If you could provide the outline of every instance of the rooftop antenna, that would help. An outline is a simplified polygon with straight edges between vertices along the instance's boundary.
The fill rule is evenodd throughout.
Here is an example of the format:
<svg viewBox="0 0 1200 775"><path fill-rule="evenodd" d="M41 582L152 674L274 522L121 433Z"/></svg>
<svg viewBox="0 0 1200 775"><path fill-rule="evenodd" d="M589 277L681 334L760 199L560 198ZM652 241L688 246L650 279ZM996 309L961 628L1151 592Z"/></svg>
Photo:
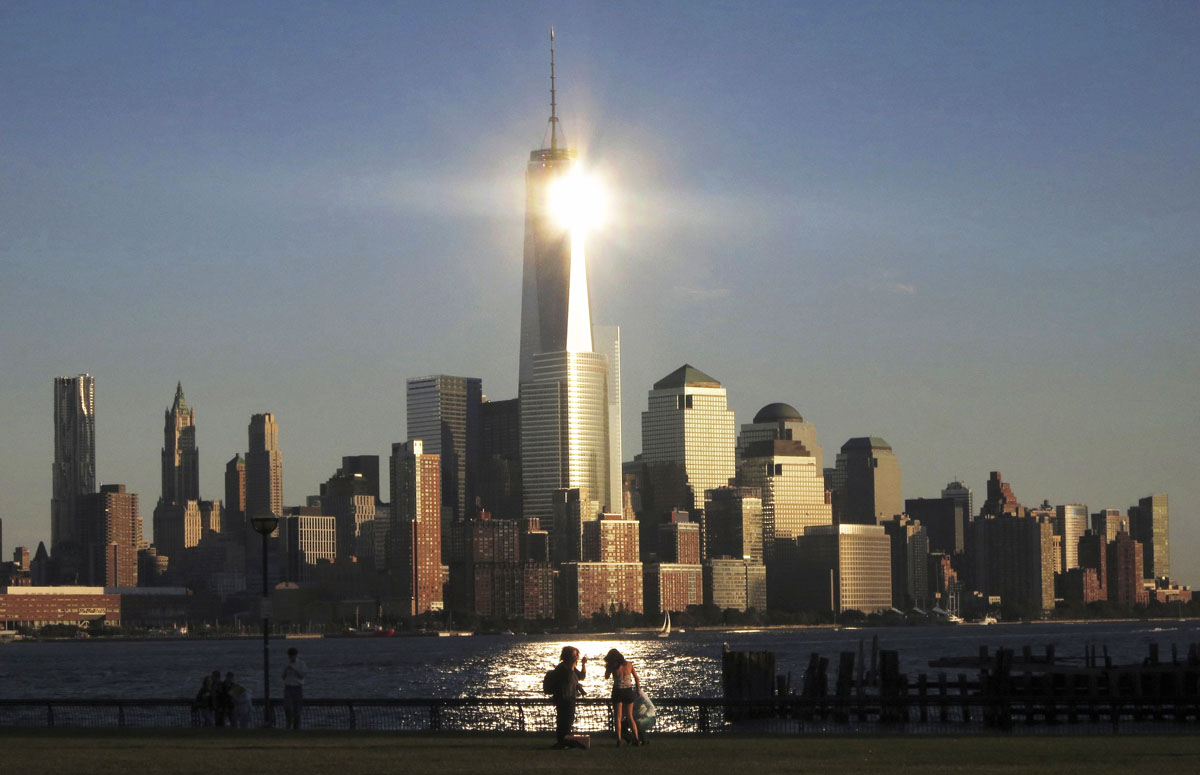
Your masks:
<svg viewBox="0 0 1200 775"><path fill-rule="evenodd" d="M551 100L551 114L550 118L551 128L551 150L557 150L557 132L558 118L556 114L555 64L554 61L554 45L555 33L553 25L550 32L550 78L551 86L550 90Z"/></svg>

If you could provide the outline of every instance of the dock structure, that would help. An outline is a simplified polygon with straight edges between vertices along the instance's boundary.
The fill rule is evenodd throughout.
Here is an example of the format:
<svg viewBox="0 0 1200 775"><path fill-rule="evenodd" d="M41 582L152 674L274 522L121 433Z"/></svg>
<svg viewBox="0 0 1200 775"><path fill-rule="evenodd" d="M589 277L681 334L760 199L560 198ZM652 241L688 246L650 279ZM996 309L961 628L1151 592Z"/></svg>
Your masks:
<svg viewBox="0 0 1200 775"><path fill-rule="evenodd" d="M1182 658L1174 646L1169 661L1161 659L1158 644L1150 644L1146 658L1137 664L1114 665L1106 650L1102 653L1089 646L1081 665L1060 661L1052 644L1040 654L1025 646L1018 655L1013 649L982 647L977 655L937 659L929 664L939 672L910 675L900 672L899 651L878 649L877 641L872 647L870 668L865 667L864 650L839 652L832 692L828 685L828 658L813 652L797 694L783 690L791 681L778 677L769 683L777 688L769 703L762 700L761 690L742 685L746 660L762 666L774 661L760 654L752 659L724 653L727 717L733 719L762 718L768 706L777 715L795 718L803 728L818 725L850 731L865 731L870 727L907 727L912 729L967 730L978 726L997 731L1020 731L1024 728L1047 727L1116 731L1161 731L1180 725L1200 730L1200 644L1192 644ZM756 712L744 707L750 698L760 703ZM757 673L753 678L759 688L769 682Z"/></svg>

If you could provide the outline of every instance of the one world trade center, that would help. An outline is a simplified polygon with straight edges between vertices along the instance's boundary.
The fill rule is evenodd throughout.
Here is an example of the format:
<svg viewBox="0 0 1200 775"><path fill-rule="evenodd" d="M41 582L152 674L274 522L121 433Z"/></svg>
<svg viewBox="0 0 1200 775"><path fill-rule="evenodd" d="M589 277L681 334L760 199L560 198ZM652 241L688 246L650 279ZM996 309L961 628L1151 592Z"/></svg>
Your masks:
<svg viewBox="0 0 1200 775"><path fill-rule="evenodd" d="M578 178L582 173L576 151L560 143L561 127L556 113L553 31L551 35L551 113L549 121L549 146L531 152L526 172L526 197L519 376L521 461L524 517L538 517L549 527L555 490L577 488L610 511L621 509L621 448L620 441L619 332L616 327L592 327L585 252L586 226L572 211L587 205L578 200Z"/></svg>

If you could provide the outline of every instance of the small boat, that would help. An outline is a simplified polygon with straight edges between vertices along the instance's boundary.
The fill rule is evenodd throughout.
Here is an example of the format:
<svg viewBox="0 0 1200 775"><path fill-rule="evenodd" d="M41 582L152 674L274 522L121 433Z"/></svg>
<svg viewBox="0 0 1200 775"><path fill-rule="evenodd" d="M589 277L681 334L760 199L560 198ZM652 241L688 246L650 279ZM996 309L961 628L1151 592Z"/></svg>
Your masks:
<svg viewBox="0 0 1200 775"><path fill-rule="evenodd" d="M671 623L669 611L664 612L664 619L662 627L657 634L657 637L662 638L668 638L671 632Z"/></svg>

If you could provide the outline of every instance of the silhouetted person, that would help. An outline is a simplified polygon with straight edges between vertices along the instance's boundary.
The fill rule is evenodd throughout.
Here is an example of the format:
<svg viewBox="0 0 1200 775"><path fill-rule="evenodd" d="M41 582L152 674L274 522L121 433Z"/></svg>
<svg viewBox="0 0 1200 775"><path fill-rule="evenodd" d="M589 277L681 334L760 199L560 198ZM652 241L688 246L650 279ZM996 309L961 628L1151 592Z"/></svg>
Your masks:
<svg viewBox="0 0 1200 775"><path fill-rule="evenodd" d="M552 696L556 709L556 742L554 747L562 749L573 748L589 748L591 739L570 735L576 716L576 698L585 694L579 681L585 677L587 657L580 658L580 651L572 646L565 646L562 650L559 665L554 668L553 682L554 692Z"/></svg>
<svg viewBox="0 0 1200 775"><path fill-rule="evenodd" d="M230 693L233 683L233 672L228 672L224 680L217 683L214 695L214 711L216 727L224 727L227 720L232 725L232 717L233 703ZM219 671L214 671L214 677L219 679Z"/></svg>
<svg viewBox="0 0 1200 775"><path fill-rule="evenodd" d="M287 654L289 660L283 671L284 693L284 707L287 729L300 729L300 719L303 702L303 688L308 669L304 662L298 659L298 650L293 647L288 649Z"/></svg>
<svg viewBox="0 0 1200 775"><path fill-rule="evenodd" d="M212 726L214 722L214 699L216 686L212 675L205 675L202 684L192 703L192 709L197 715L197 726ZM217 675L219 680L219 671Z"/></svg>

